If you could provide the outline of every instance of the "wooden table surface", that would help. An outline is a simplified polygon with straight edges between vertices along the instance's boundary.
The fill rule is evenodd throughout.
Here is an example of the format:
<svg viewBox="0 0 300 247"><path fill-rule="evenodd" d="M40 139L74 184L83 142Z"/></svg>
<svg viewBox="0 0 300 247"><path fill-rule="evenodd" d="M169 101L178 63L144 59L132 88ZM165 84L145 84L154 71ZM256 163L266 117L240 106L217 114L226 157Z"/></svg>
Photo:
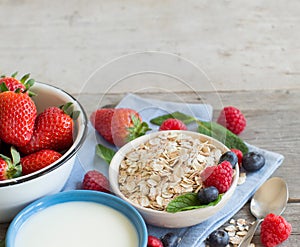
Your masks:
<svg viewBox="0 0 300 247"><path fill-rule="evenodd" d="M96 0L62 1L31 0L13 1L2 0L0 4L1 20L0 25L1 34L0 45L0 74L18 71L23 74L29 72L36 79L62 88L80 99L89 114L99 97L99 92L92 89L82 91L82 85L99 67L111 60L122 55L145 50L169 52L182 56L192 61L206 72L213 82L214 90L208 87L199 91L200 97L179 86L171 87L185 102L208 102L213 105L215 119L221 106L213 100L217 93L223 105L235 105L243 111L247 119L247 129L240 135L244 140L261 148L280 153L285 156L283 164L273 175L284 178L288 183L290 195L288 206L283 215L293 226L292 236L280 246L296 247L300 238L300 177L298 156L300 152L300 52L300 2L296 0L239 1L235 0L214 1L170 0L165 1L145 0L141 1L127 0L100 1ZM115 104L130 90L126 87L106 94L105 104ZM253 220L249 212L249 206L247 203L236 216ZM147 93L146 97L153 97L171 100L169 95L161 93ZM1 224L0 229L0 239L4 238L8 224ZM261 246L257 231L254 241L257 246Z"/></svg>

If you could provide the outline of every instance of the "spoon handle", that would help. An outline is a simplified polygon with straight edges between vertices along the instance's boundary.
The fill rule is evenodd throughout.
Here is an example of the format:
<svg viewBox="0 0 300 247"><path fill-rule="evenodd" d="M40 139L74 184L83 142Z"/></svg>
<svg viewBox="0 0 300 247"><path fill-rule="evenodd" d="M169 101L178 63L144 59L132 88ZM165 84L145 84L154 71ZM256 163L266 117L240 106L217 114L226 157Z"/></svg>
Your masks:
<svg viewBox="0 0 300 247"><path fill-rule="evenodd" d="M259 225L263 220L264 219L257 219L255 222L250 228L247 234L243 239L242 242L237 246L240 247L248 247L250 244L254 234Z"/></svg>

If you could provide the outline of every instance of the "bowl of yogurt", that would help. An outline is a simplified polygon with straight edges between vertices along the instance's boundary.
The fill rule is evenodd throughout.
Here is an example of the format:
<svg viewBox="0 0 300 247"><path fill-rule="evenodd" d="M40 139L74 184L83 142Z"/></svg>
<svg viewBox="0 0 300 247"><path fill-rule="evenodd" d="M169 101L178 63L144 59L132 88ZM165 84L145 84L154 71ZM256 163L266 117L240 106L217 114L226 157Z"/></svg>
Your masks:
<svg viewBox="0 0 300 247"><path fill-rule="evenodd" d="M86 191L78 190L63 192L42 198L32 203L21 211L14 219L9 226L6 238L6 247L63 247L67 246L78 247L86 246L93 247L99 246L124 247L147 247L147 229L144 220L135 208L123 200L111 194L93 191Z"/></svg>

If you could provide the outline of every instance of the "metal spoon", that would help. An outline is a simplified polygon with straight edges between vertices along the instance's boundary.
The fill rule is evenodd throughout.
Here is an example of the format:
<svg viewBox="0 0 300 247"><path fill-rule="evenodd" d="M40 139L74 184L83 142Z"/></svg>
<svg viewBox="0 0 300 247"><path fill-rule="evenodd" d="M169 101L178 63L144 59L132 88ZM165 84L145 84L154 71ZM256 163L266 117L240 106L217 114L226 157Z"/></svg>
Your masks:
<svg viewBox="0 0 300 247"><path fill-rule="evenodd" d="M248 247L250 244L254 234L257 228L266 216L267 214L272 213L278 215L282 214L286 207L288 199L288 188L286 182L282 179L278 177L273 177L265 182L256 192L253 197L250 204L250 210L252 214L256 219L255 223L251 226L247 234L242 241L237 247Z"/></svg>

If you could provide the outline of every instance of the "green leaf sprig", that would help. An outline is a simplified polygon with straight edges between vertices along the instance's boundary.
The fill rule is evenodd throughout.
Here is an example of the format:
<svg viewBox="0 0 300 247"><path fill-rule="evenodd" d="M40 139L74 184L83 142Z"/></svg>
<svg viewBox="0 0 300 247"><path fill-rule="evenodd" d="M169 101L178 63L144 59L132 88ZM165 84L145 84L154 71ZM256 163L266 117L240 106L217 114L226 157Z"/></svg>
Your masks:
<svg viewBox="0 0 300 247"><path fill-rule="evenodd" d="M221 201L222 197L223 194L219 194L218 198L214 201L209 203L210 204L201 205L199 202L197 195L197 193L191 193L193 192L189 193L188 193L178 196L168 203L166 210L167 212L174 213L182 211L192 210L194 209L203 208L216 205Z"/></svg>
<svg viewBox="0 0 300 247"><path fill-rule="evenodd" d="M108 148L101 144L97 144L96 147L96 154L105 161L106 161L109 165L111 161L116 152L113 150L109 148Z"/></svg>

